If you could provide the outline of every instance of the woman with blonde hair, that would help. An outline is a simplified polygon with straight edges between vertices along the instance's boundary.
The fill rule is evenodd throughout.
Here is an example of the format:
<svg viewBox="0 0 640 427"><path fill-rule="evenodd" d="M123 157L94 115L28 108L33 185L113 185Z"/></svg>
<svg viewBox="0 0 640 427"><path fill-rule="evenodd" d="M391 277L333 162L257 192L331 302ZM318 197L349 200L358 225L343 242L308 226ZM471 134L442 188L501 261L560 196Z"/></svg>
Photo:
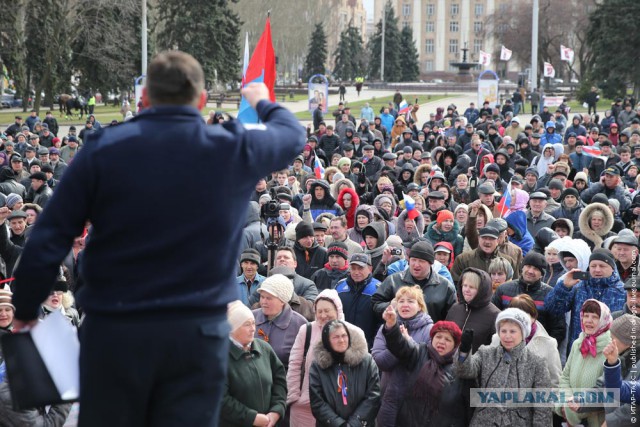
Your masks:
<svg viewBox="0 0 640 427"><path fill-rule="evenodd" d="M382 326L377 333L372 350L372 355L381 373L381 387L382 403L377 420L380 426L391 426L395 425L397 415L402 403L402 397L411 373L388 349ZM427 309L422 289L418 285L401 287L397 292L395 298L392 303L396 308L401 331L405 338L417 344L430 342L430 332L433 322L431 318L427 313Z"/></svg>
<svg viewBox="0 0 640 427"><path fill-rule="evenodd" d="M495 292L498 286L504 283L513 279L513 268L510 262L505 259L501 257L495 257L491 262L488 269L488 272L491 277L492 287L492 292Z"/></svg>

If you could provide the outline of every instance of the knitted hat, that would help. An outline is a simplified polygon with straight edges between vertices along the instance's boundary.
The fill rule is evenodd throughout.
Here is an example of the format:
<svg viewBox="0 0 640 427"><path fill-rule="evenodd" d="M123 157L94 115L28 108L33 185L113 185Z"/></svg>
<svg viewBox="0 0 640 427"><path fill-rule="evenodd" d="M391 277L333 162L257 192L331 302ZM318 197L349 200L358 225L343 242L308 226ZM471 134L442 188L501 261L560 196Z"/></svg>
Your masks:
<svg viewBox="0 0 640 427"><path fill-rule="evenodd" d="M566 188L563 192L561 198L562 199L566 198L565 197L570 195L576 197L574 198L579 198L579 194L577 190L574 188Z"/></svg>
<svg viewBox="0 0 640 427"><path fill-rule="evenodd" d="M22 203L23 201L22 197L19 195L15 193L9 193L11 194L7 195L6 202L6 206L11 209L13 210L14 206L18 203Z"/></svg>
<svg viewBox="0 0 640 427"><path fill-rule="evenodd" d="M508 308L503 311L499 313L496 319L495 326L497 331L499 331L501 322L507 320L514 322L520 326L523 336L523 340L529 336L531 332L531 317L527 313L520 309L516 308Z"/></svg>
<svg viewBox="0 0 640 427"><path fill-rule="evenodd" d="M437 224L440 225L445 221L448 220L454 220L454 215L451 211L447 210L442 210L437 213Z"/></svg>
<svg viewBox="0 0 640 427"><path fill-rule="evenodd" d="M258 265L260 265L260 256L259 252L255 249L251 248L248 248L243 251L240 257L240 263L244 262L245 261L249 261L254 263Z"/></svg>
<svg viewBox="0 0 640 427"><path fill-rule="evenodd" d="M548 187L550 189L564 190L563 189L564 187L561 181L554 179L553 179L549 182Z"/></svg>
<svg viewBox="0 0 640 427"><path fill-rule="evenodd" d="M351 161L350 159L346 157L341 157L337 164L338 168L341 168L344 164L351 166Z"/></svg>
<svg viewBox="0 0 640 427"><path fill-rule="evenodd" d="M610 330L611 334L615 336L619 341L626 345L630 346L632 345L632 341L631 337L635 328L637 323L640 322L640 319L630 314L623 314L623 315L614 320L611 326Z"/></svg>
<svg viewBox="0 0 640 427"><path fill-rule="evenodd" d="M433 247L430 242L424 241L419 241L411 247L410 252L409 258L414 258L421 259L433 264L435 259L435 255Z"/></svg>
<svg viewBox="0 0 640 427"><path fill-rule="evenodd" d="M337 242L333 241L327 248L328 256L335 255L336 255L343 257L346 261L348 258L348 247L342 242Z"/></svg>
<svg viewBox="0 0 640 427"><path fill-rule="evenodd" d="M239 300L237 300L228 304L227 309L227 319L229 324L231 328L231 333L239 328L248 320L255 319L252 311Z"/></svg>
<svg viewBox="0 0 640 427"><path fill-rule="evenodd" d="M296 227L296 241L301 239L305 237L314 236L314 232L313 227L310 223L306 222L300 222Z"/></svg>
<svg viewBox="0 0 640 427"><path fill-rule="evenodd" d="M15 312L15 307L12 303L12 293L9 286L5 285L4 289L0 289L0 307L11 307Z"/></svg>
<svg viewBox="0 0 640 427"><path fill-rule="evenodd" d="M594 260L602 261L609 265L612 269L616 269L615 259L613 255L608 249L598 248L594 250L589 258L589 263Z"/></svg>
<svg viewBox="0 0 640 427"><path fill-rule="evenodd" d="M459 346L461 342L462 332L456 323L449 321L437 321L432 327L429 334L431 339L439 332L446 332L450 333L454 340L455 347Z"/></svg>
<svg viewBox="0 0 640 427"><path fill-rule="evenodd" d="M266 278L258 289L258 293L266 292L281 300L282 302L287 303L291 300L294 290L293 284L291 280L282 274L275 274Z"/></svg>
<svg viewBox="0 0 640 427"><path fill-rule="evenodd" d="M266 203L272 200L271 196L268 194L262 194L259 199L259 203Z"/></svg>
<svg viewBox="0 0 640 427"><path fill-rule="evenodd" d="M523 266L529 265L536 268L540 270L543 276L546 272L547 264L545 257L537 252L529 251L522 261Z"/></svg>

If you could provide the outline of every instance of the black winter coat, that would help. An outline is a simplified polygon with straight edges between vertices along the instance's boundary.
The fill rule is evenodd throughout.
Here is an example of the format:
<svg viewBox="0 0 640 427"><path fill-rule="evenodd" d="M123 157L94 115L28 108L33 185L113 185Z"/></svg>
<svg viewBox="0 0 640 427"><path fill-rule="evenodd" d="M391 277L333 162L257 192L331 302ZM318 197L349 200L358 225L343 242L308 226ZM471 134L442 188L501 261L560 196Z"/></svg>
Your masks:
<svg viewBox="0 0 640 427"><path fill-rule="evenodd" d="M315 272L323 268L328 259L327 251L325 248L320 246L315 241L312 247L307 249L307 248L302 247L297 241L293 248L296 255L297 264L296 269L296 273L310 280Z"/></svg>

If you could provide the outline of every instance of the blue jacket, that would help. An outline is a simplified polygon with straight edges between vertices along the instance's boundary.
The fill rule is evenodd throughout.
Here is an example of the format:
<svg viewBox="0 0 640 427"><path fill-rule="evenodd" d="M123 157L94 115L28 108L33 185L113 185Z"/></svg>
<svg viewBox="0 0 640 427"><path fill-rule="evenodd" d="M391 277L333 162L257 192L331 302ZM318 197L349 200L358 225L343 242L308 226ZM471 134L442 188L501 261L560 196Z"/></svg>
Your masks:
<svg viewBox="0 0 640 427"><path fill-rule="evenodd" d="M407 259L400 259L387 267L387 277L393 274L407 270L409 265ZM441 276L448 280L451 284L455 284L449 270L447 267L437 261L435 261L433 265L434 269Z"/></svg>
<svg viewBox="0 0 640 427"><path fill-rule="evenodd" d="M636 381L622 381L621 370L621 362L618 360L617 364L613 366L608 365L605 360L604 367L604 371L605 387L611 389L620 388L620 403L625 404L631 403L632 393L633 395L633 400L636 401L640 398L640 383Z"/></svg>
<svg viewBox="0 0 640 427"><path fill-rule="evenodd" d="M571 348L573 343L581 333L580 311L585 301L589 299L595 299L607 305L611 312L623 309L626 302L626 292L623 287L623 284L616 269L614 269L612 276L608 278L597 279L591 278L587 282L581 281L571 288L564 287L564 278L559 280L554 288L545 297L544 304L550 314L563 315L571 310L571 318L570 322L567 346L568 352Z"/></svg>
<svg viewBox="0 0 640 427"><path fill-rule="evenodd" d="M545 132L542 136L540 142L540 146L542 147L548 144L562 143L562 136L559 134L555 133L551 133Z"/></svg>
<svg viewBox="0 0 640 427"><path fill-rule="evenodd" d="M265 279L265 277L257 273L254 280L251 284L250 288L246 285L244 273L236 277L236 282L238 286L239 292L239 299L246 305L250 308L249 296L255 293Z"/></svg>
<svg viewBox="0 0 640 427"><path fill-rule="evenodd" d="M344 315L346 321L361 328L365 335L369 349L371 349L377 331L382 322L382 318L374 314L371 298L378 288L381 282L370 275L361 283L355 283L350 276L337 283L336 290L342 302Z"/></svg>
<svg viewBox="0 0 640 427"><path fill-rule="evenodd" d="M394 119L393 115L389 114L384 114L384 113L380 115L381 123L386 129L389 135L393 127L395 119Z"/></svg>
<svg viewBox="0 0 640 427"><path fill-rule="evenodd" d="M240 297L235 282L238 255L250 197L258 178L266 176L270 171L283 169L304 148L305 132L293 114L278 104L262 101L256 107L262 125L246 127L236 120L221 125L207 126L197 108L189 106L160 106L147 109L125 124L106 128L91 135L69 166L33 230L23 252L22 260L15 272L16 288L13 298L17 318L23 320L36 319L40 305L48 296L59 270L60 263L70 251L74 237L81 235L87 219L92 223L93 229L80 267L85 283L76 296L87 313L119 314L167 310L175 312L226 312L227 303ZM170 200L177 195L192 202L183 221ZM180 155L166 161L167 153L174 152L179 145ZM170 179L180 170L180 179Z"/></svg>
<svg viewBox="0 0 640 427"><path fill-rule="evenodd" d="M508 225L515 233L511 236L509 236L509 241L521 248L523 257L533 248L535 243L533 238L529 232L527 226L527 217L524 211L516 211L509 214L505 219Z"/></svg>
<svg viewBox="0 0 640 427"><path fill-rule="evenodd" d="M579 172L586 168L588 168L593 158L592 157L574 152L574 153L569 154L570 160L571 160L572 168L573 169Z"/></svg>

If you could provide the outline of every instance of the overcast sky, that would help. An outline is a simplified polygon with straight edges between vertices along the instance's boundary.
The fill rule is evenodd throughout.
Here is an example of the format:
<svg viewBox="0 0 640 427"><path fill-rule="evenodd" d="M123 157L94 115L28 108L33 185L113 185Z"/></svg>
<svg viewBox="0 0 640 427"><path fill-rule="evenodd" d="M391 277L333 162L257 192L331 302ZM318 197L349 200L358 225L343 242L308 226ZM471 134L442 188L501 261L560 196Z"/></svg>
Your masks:
<svg viewBox="0 0 640 427"><path fill-rule="evenodd" d="M372 20L373 18L374 0L363 0L364 8L366 9L367 13L367 20Z"/></svg>

